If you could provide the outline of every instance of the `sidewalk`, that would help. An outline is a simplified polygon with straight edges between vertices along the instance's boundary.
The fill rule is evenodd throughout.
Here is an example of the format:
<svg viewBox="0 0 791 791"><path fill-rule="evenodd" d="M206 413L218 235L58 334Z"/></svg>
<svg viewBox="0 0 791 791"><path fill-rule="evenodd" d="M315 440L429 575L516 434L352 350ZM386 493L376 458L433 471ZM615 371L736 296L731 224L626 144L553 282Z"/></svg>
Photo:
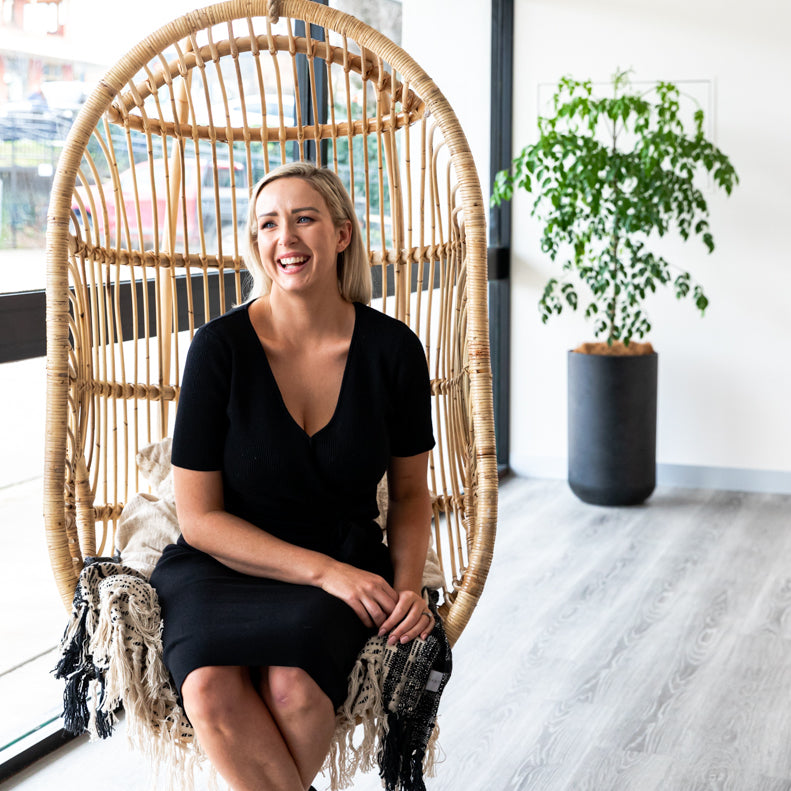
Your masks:
<svg viewBox="0 0 791 791"><path fill-rule="evenodd" d="M0 293L8 293L44 289L46 284L46 254L44 248L40 249L0 249Z"/></svg>
<svg viewBox="0 0 791 791"><path fill-rule="evenodd" d="M0 489L0 639L0 749L60 713L61 707L62 685L50 673L56 661L55 650L66 624L67 613L58 596L47 553L41 514L41 478L32 481Z"/></svg>
<svg viewBox="0 0 791 791"><path fill-rule="evenodd" d="M46 397L46 363L44 357L0 364L0 444L0 491L11 485L42 477L44 462L44 436ZM41 514L41 506L33 512L37 516ZM3 523L0 527L0 531L5 531L7 524Z"/></svg>

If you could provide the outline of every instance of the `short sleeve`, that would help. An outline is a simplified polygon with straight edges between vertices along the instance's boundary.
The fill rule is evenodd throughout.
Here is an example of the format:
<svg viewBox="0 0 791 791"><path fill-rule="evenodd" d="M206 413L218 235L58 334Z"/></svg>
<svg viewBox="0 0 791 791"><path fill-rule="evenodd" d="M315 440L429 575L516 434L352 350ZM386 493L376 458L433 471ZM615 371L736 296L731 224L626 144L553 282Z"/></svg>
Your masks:
<svg viewBox="0 0 791 791"><path fill-rule="evenodd" d="M432 449L435 444L433 433L431 413L431 395L429 374L424 350L419 338L409 329L404 335L400 352L397 356L396 384L396 395L390 429L390 455L403 457L416 455Z"/></svg>
<svg viewBox="0 0 791 791"><path fill-rule="evenodd" d="M231 380L232 354L226 343L208 327L197 330L188 351L176 415L172 449L172 464L192 470L211 471L222 469L225 440L228 429L228 404Z"/></svg>

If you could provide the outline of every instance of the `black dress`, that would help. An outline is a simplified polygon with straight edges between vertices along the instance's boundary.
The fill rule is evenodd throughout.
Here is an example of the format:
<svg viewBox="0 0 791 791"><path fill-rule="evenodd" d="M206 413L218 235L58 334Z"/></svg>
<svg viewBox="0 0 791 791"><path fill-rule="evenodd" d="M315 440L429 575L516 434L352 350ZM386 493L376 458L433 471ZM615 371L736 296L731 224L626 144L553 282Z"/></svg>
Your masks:
<svg viewBox="0 0 791 791"><path fill-rule="evenodd" d="M208 471L221 470L226 510L282 539L379 574L392 582L392 566L377 523L376 489L391 456L411 456L433 448L429 378L422 345L406 325L362 304L355 303L355 323L336 409L328 424L310 436L293 420L284 403L265 354L249 318L246 304L205 325L196 333L188 353L173 437L172 462L179 467ZM151 577L162 607L164 628L164 659L179 692L189 671L208 665L295 666L307 671L337 707L345 700L349 672L362 645L371 633L347 604L316 587L286 583L239 573L188 544L182 536L165 550Z"/></svg>

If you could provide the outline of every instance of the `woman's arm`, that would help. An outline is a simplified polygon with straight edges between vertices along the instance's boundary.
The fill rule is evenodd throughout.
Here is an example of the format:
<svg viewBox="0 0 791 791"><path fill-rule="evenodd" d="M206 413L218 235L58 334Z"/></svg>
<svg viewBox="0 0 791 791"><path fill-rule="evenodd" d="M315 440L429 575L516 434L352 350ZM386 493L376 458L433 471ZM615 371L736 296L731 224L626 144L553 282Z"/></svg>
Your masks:
<svg viewBox="0 0 791 791"><path fill-rule="evenodd" d="M433 626L433 619L424 615L426 608L422 593L422 578L429 542L431 515L431 505L427 482L428 451L411 457L392 457L388 470L388 485L389 501L386 527L391 557L394 569L394 587L398 595L398 602L386 621L380 626L380 635L390 632L388 642L393 644L399 641L405 643L418 636L425 640Z"/></svg>
<svg viewBox="0 0 791 791"><path fill-rule="evenodd" d="M288 543L225 511L221 472L190 470L173 465L176 506L180 527L187 542L192 546L210 555L228 567L245 574L318 587L346 602L369 628L381 625L396 605L398 596L386 581L380 576L337 561L326 555Z"/></svg>

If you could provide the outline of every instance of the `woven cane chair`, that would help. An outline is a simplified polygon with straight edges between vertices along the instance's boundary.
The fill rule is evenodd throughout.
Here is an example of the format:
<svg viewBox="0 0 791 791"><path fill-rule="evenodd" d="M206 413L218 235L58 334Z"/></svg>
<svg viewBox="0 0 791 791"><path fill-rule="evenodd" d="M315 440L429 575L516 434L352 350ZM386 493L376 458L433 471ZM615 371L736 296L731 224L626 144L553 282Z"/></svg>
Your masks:
<svg viewBox="0 0 791 791"><path fill-rule="evenodd" d="M289 159L311 159L338 172L352 196L363 227L375 283L374 306L408 323L423 341L431 371L436 446L430 458L429 484L433 497L433 535L445 579L443 613L451 642L459 637L481 593L490 564L495 531L497 491L487 319L485 225L480 185L466 140L451 107L424 71L399 47L355 18L306 0L233 0L188 13L150 35L109 70L84 106L70 134L56 174L48 218L47 251L48 374L45 516L48 547L59 591L68 608L85 557L112 553L114 528L126 500L145 486L133 462L137 449L171 433L187 345L197 327L244 300L246 275L240 253L250 187L270 168Z"/></svg>

